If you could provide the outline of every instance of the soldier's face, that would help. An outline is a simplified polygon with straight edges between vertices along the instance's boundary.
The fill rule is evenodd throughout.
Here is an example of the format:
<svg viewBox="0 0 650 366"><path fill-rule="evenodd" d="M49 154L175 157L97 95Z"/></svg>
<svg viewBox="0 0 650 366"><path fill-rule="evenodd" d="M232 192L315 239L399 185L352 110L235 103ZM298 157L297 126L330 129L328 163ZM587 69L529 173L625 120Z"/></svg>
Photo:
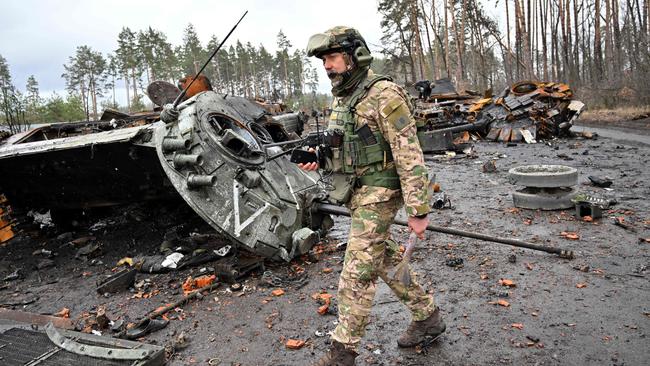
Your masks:
<svg viewBox="0 0 650 366"><path fill-rule="evenodd" d="M345 78L344 73L352 69L352 63L347 55L341 52L334 52L322 56L323 64L333 87L337 87L343 83Z"/></svg>
<svg viewBox="0 0 650 366"><path fill-rule="evenodd" d="M326 54L322 56L323 64L325 69L328 74L340 74L344 72L348 69L348 65L342 52L333 52L335 53Z"/></svg>

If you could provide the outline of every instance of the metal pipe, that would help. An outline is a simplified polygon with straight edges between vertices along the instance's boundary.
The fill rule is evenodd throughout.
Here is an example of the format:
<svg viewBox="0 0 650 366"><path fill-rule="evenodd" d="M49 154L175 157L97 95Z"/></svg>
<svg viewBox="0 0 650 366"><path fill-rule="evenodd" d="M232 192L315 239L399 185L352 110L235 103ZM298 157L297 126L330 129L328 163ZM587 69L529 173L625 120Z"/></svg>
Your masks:
<svg viewBox="0 0 650 366"><path fill-rule="evenodd" d="M451 132L453 133L457 132L470 131L474 131L479 129L483 127L483 125L478 123L472 123L468 124L465 124L457 126L440 129L428 131L425 131L424 134L435 134L447 132Z"/></svg>
<svg viewBox="0 0 650 366"><path fill-rule="evenodd" d="M297 140L293 140L278 142L268 144L264 144L263 147L265 148L278 146L282 146L296 143L300 143L305 141L305 139L295 139Z"/></svg>
<svg viewBox="0 0 650 366"><path fill-rule="evenodd" d="M176 168L178 168L189 165L201 166L203 163L203 157L199 154L181 154L175 153L173 157L173 163Z"/></svg>
<svg viewBox="0 0 650 366"><path fill-rule="evenodd" d="M192 142L188 139L172 138L164 138L162 143L162 147L165 152L181 150L188 150Z"/></svg>
<svg viewBox="0 0 650 366"><path fill-rule="evenodd" d="M452 235L471 238L514 246L556 254L562 258L573 259L574 255L573 251L541 245L539 245L516 239L497 237L484 234L465 231L448 227L443 227L429 224L426 230ZM325 213L350 217L350 211L346 208L335 205L323 203L314 203L312 210ZM407 220L396 218L393 223L403 226L408 226Z"/></svg>
<svg viewBox="0 0 650 366"><path fill-rule="evenodd" d="M214 186L217 180L216 176L212 175L204 175L192 174L187 177L187 184L188 188L197 188L205 186Z"/></svg>

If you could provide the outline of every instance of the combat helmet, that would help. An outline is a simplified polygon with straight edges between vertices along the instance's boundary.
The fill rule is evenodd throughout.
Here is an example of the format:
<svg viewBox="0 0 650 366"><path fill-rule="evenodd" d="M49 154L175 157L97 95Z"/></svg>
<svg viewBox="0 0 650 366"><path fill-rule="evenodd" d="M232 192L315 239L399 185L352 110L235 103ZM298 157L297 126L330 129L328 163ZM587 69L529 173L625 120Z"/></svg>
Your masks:
<svg viewBox="0 0 650 366"><path fill-rule="evenodd" d="M344 52L350 55L355 63L362 68L369 66L372 61L372 57L368 48L365 40L357 30L351 27L343 26L336 26L325 31L325 32L312 35L309 40L306 51L308 56L313 56L321 58L325 54L336 52Z"/></svg>

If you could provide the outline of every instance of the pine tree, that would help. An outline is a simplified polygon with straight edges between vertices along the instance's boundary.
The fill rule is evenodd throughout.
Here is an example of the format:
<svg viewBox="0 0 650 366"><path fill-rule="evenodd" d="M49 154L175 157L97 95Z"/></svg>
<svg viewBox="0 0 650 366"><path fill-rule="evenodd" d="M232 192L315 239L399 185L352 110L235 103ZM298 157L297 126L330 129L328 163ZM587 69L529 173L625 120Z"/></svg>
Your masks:
<svg viewBox="0 0 650 366"><path fill-rule="evenodd" d="M28 129L29 125L26 119L26 100L20 91L13 85L11 75L7 61L0 54L0 112L4 123L8 126L10 133L17 133Z"/></svg>
<svg viewBox="0 0 650 366"><path fill-rule="evenodd" d="M64 65L65 73L61 76L65 77L67 90L73 93L78 92L84 104L87 118L90 119L90 106L92 106L92 116L94 121L98 118L97 109L98 104L97 97L103 95L105 76L106 61L100 52L94 51L89 46L78 46L74 56L69 57L69 63Z"/></svg>
<svg viewBox="0 0 650 366"><path fill-rule="evenodd" d="M192 75L196 75L206 58L206 53L202 46L195 29L192 24L188 24L184 31L183 44L178 50L178 58L183 76Z"/></svg>
<svg viewBox="0 0 650 366"><path fill-rule="evenodd" d="M38 109L42 102L41 98L39 94L39 86L37 81L34 75L30 75L27 80L26 87L26 105L27 121L31 123L36 122L38 118Z"/></svg>
<svg viewBox="0 0 650 366"><path fill-rule="evenodd" d="M118 48L115 52L116 57L119 70L125 83L127 102L127 108L130 112L130 103L131 98L129 89L132 84L133 90L133 97L137 97L137 79L139 79L139 75L136 70L139 64L137 49L136 34L127 27L123 27L121 31L118 35Z"/></svg>
<svg viewBox="0 0 650 366"><path fill-rule="evenodd" d="M289 74L289 48L292 46L285 34L280 30L277 36L277 44L278 50L276 54L276 57L279 63L280 70L282 71L281 78L282 82L285 92L285 97L288 97L290 95Z"/></svg>
<svg viewBox="0 0 650 366"><path fill-rule="evenodd" d="M109 54L107 57L107 65L105 73L106 73L106 81L104 85L106 91L110 91L111 99L109 103L105 103L104 106L114 109L118 109L118 104L116 100L116 81L119 76L119 71L118 62L114 54Z"/></svg>

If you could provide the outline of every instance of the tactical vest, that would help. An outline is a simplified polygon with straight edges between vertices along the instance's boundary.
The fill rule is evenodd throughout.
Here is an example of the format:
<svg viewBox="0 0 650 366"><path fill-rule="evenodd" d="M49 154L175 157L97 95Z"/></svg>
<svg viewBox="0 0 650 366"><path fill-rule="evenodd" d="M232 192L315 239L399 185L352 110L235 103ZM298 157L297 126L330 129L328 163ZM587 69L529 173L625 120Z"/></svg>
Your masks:
<svg viewBox="0 0 650 366"><path fill-rule="evenodd" d="M365 97L372 86L377 82L383 80L391 80L388 76L373 75L362 82L345 102L339 102L332 110L329 121L328 130L338 130L343 132L343 142L337 147L332 147L331 161L333 172L350 176L354 176L358 168L367 168L362 175L357 177L356 185L378 186L390 189L400 189L399 177L395 167L387 168L387 163L392 162L393 158L390 146L379 130L373 132L377 144L366 145L355 130L356 122L356 104Z"/></svg>

